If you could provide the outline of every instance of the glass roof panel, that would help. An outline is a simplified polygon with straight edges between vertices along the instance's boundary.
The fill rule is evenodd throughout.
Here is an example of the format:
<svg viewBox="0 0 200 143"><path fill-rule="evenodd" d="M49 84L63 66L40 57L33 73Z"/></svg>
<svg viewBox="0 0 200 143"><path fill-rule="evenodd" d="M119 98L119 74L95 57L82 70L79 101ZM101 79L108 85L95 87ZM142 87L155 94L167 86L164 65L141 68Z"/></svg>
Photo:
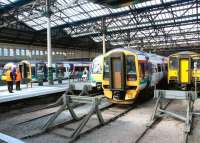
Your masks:
<svg viewBox="0 0 200 143"><path fill-rule="evenodd" d="M118 35L113 36L114 34L119 33L121 34L121 41L124 37L124 33L131 30L131 35L136 38L133 41L141 43L141 41L137 38L144 38L144 42L160 42L164 41L166 35L167 40L184 40L184 38L191 39L191 31L193 32L192 34L197 35L197 31L199 31L198 20L199 19L197 11L199 6L195 2L191 1L186 2L182 2L178 0L154 0L114 9L106 7L101 5L95 4L86 0L81 0L77 3L73 3L74 0L57 0L52 8L53 13L51 17L51 25L52 27L61 25L65 26L72 25L71 27L62 28L73 37L76 37L88 35L96 42L101 41L101 22L100 17L106 15L106 25L107 31L111 36L109 38L111 41L114 37L117 41L120 36ZM17 15L16 18L17 18L36 30L46 29L46 19L40 10L44 10L42 6L37 6L37 9L31 10L29 11L26 9ZM177 1L177 4L173 4L171 7L162 6L163 3L168 3L173 1ZM0 0L0 4L9 4L15 0ZM153 8L149 8L152 5L157 5ZM121 14L125 11L126 14ZM113 17L110 15L115 14ZM148 7L148 10L144 8Z"/></svg>
<svg viewBox="0 0 200 143"><path fill-rule="evenodd" d="M16 0L0 0L0 8L2 8L13 3L14 2L18 1Z"/></svg>
<svg viewBox="0 0 200 143"><path fill-rule="evenodd" d="M0 3L5 5L10 4L19 0L0 0Z"/></svg>
<svg viewBox="0 0 200 143"><path fill-rule="evenodd" d="M39 26L34 26L33 28L37 30L45 29L44 28L44 27L37 25Z"/></svg>

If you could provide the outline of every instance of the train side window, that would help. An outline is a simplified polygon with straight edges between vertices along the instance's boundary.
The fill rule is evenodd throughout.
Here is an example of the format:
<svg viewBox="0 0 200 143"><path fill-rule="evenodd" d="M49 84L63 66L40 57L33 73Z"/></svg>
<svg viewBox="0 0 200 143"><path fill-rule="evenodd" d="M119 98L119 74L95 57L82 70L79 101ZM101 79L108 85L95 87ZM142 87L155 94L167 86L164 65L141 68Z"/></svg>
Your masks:
<svg viewBox="0 0 200 143"><path fill-rule="evenodd" d="M152 69L152 65L150 63L146 62L144 65L145 71L145 76L148 76L148 74L151 74Z"/></svg>
<svg viewBox="0 0 200 143"><path fill-rule="evenodd" d="M165 70L164 64L161 65L162 71L166 71Z"/></svg>
<svg viewBox="0 0 200 143"><path fill-rule="evenodd" d="M168 71L168 64L165 64L165 71Z"/></svg>
<svg viewBox="0 0 200 143"><path fill-rule="evenodd" d="M110 67L109 66L109 60L110 59L106 58L104 59L104 63L103 76L104 80L105 79L109 78Z"/></svg>
<svg viewBox="0 0 200 143"><path fill-rule="evenodd" d="M35 69L36 68L32 66L31 69L32 75L35 75L36 74Z"/></svg>
<svg viewBox="0 0 200 143"><path fill-rule="evenodd" d="M140 77L142 79L144 79L145 71L144 63L140 63L139 65Z"/></svg>
<svg viewBox="0 0 200 143"><path fill-rule="evenodd" d="M151 63L147 63L148 73L151 74L152 74L153 70L153 65Z"/></svg>
<svg viewBox="0 0 200 143"><path fill-rule="evenodd" d="M162 71L161 66L160 64L157 64L158 70L158 72L161 72Z"/></svg>
<svg viewBox="0 0 200 143"><path fill-rule="evenodd" d="M152 64L152 73L158 72L157 71L156 65Z"/></svg>

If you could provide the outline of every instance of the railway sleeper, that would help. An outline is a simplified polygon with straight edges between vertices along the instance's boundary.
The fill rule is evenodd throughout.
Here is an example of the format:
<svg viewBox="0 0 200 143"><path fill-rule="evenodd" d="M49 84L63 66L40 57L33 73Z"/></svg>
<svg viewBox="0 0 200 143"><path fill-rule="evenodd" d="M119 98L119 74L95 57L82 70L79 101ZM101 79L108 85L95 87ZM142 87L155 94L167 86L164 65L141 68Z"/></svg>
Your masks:
<svg viewBox="0 0 200 143"><path fill-rule="evenodd" d="M83 129L84 128L91 117L95 112L98 118L99 123L102 125L104 124L104 120L101 113L99 106L101 103L101 99L102 101L103 96L94 97L86 96L78 96L68 95L64 94L62 97L62 104L60 108L54 114L46 123L42 129L44 131L46 131L53 123L56 119L61 113L62 112L67 108L69 110L70 114L73 119L73 120L77 121L81 119L81 118L77 116L73 109L71 105L71 103L76 102L80 103L91 104L91 107L88 113L88 114L85 115L78 126L75 130L72 130L73 132L71 136L72 141L73 140L77 138L80 134Z"/></svg>

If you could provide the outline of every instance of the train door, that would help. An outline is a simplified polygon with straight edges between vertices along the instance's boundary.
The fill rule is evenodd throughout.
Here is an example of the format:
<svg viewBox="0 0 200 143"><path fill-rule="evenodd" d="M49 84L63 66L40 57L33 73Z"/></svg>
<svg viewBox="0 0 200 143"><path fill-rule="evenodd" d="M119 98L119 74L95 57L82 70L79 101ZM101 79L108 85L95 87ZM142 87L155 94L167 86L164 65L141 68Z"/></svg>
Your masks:
<svg viewBox="0 0 200 143"><path fill-rule="evenodd" d="M30 71L29 69L29 65L26 63L23 62L19 64L19 69L22 75L22 78L27 79L29 75Z"/></svg>
<svg viewBox="0 0 200 143"><path fill-rule="evenodd" d="M180 62L179 65L179 77L180 83L190 83L190 64L189 60L190 62L189 58L181 58L179 62Z"/></svg>
<svg viewBox="0 0 200 143"><path fill-rule="evenodd" d="M24 77L23 73L24 69L24 68L22 64L19 64L19 69L22 76L23 79Z"/></svg>
<svg viewBox="0 0 200 143"><path fill-rule="evenodd" d="M126 78L125 73L125 64L124 62L125 58L123 53L116 53L112 55L111 54L110 61L110 66L111 64L110 69L110 78L111 76L110 81L111 89L114 91L124 91L125 89Z"/></svg>
<svg viewBox="0 0 200 143"><path fill-rule="evenodd" d="M37 74L36 69L36 68L35 64L31 64L31 68L32 76L31 74L32 80L36 80L37 75L35 74Z"/></svg>
<svg viewBox="0 0 200 143"><path fill-rule="evenodd" d="M113 82L113 88L116 89L121 89L122 87L122 78L121 77L122 73L121 69L122 69L121 59L119 58L112 58L112 68Z"/></svg>

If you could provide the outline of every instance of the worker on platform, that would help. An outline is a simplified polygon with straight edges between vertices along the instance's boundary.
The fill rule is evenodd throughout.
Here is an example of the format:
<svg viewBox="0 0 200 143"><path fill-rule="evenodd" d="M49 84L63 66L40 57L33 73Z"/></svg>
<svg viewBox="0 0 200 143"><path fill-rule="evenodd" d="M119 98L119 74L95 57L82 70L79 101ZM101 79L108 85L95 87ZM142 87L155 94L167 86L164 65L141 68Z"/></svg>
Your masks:
<svg viewBox="0 0 200 143"><path fill-rule="evenodd" d="M13 88L13 75L11 69L11 68L10 66L6 72L6 80L8 88L8 90L10 93L14 93L12 92Z"/></svg>
<svg viewBox="0 0 200 143"><path fill-rule="evenodd" d="M85 81L88 79L88 71L86 67L83 72L82 78L84 82Z"/></svg>
<svg viewBox="0 0 200 143"><path fill-rule="evenodd" d="M16 68L15 79L16 86L16 90L21 90L20 87L20 83L22 79L21 73L19 69L20 68Z"/></svg>

